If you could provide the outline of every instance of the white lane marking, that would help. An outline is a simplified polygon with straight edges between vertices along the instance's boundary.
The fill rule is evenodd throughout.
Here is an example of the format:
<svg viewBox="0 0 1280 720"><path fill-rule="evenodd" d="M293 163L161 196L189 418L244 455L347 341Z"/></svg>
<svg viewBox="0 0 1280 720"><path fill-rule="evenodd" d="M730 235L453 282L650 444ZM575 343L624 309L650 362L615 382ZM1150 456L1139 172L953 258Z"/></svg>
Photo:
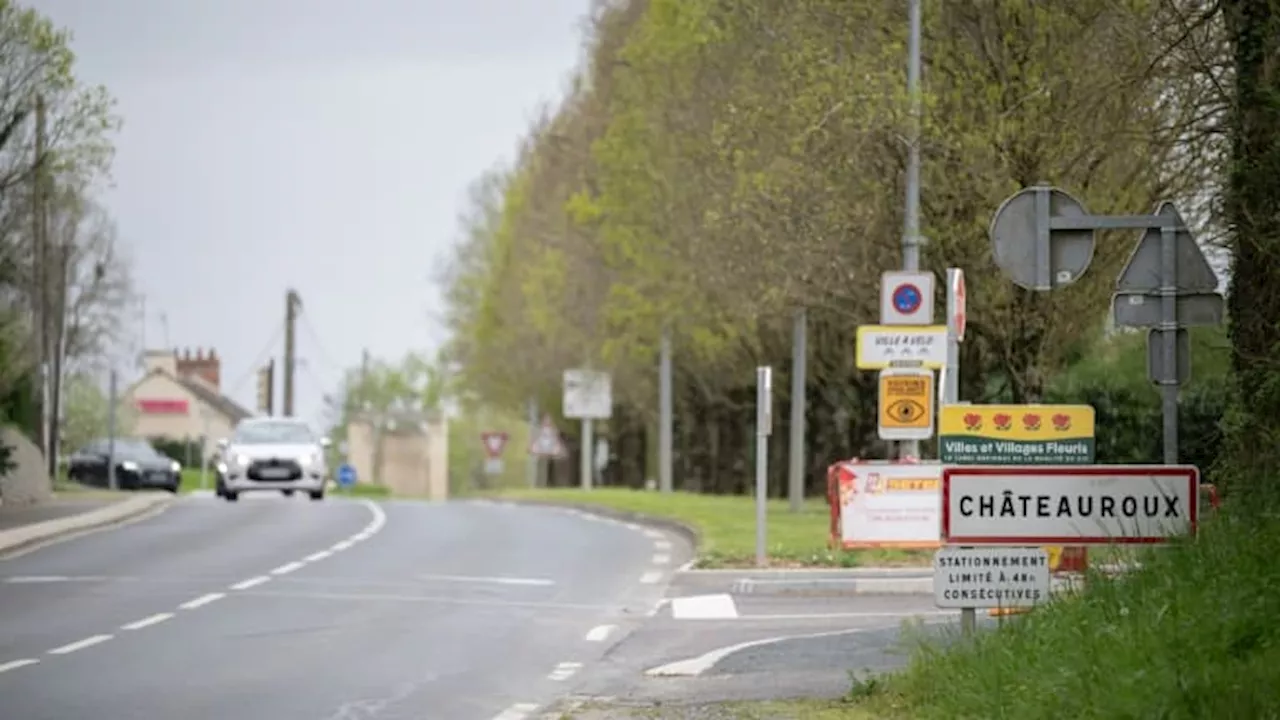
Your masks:
<svg viewBox="0 0 1280 720"><path fill-rule="evenodd" d="M306 562L316 562L324 559L328 557L332 554L331 551L326 550L320 551L307 556L304 560Z"/></svg>
<svg viewBox="0 0 1280 720"><path fill-rule="evenodd" d="M741 643L716 649L699 656L666 664L647 670L645 674L649 676L698 676L729 655L746 649L794 639L815 638L863 633L879 630L892 629L892 626L833 631L801 635L783 636Z"/></svg>
<svg viewBox="0 0 1280 720"><path fill-rule="evenodd" d="M216 601L225 597L225 593L210 593L182 604L178 607L189 610L198 608Z"/></svg>
<svg viewBox="0 0 1280 720"><path fill-rule="evenodd" d="M671 547L671 543L667 540L663 539L661 540L655 540L654 545L654 549L658 551L670 551Z"/></svg>
<svg viewBox="0 0 1280 720"><path fill-rule="evenodd" d="M562 681L566 680L576 673L582 667L582 663L570 662L563 662L558 664L556 668L548 675L548 679L555 681Z"/></svg>
<svg viewBox="0 0 1280 720"><path fill-rule="evenodd" d="M149 626L154 625L174 617L174 613L159 613L137 621L122 626L121 629L126 630L138 630Z"/></svg>
<svg viewBox="0 0 1280 720"><path fill-rule="evenodd" d="M643 532L646 536L652 539L659 540L664 540L665 536L662 532L652 529L644 529Z"/></svg>
<svg viewBox="0 0 1280 720"><path fill-rule="evenodd" d="M303 563L295 561L293 562L287 563L270 571L273 575L281 575L290 573L303 567Z"/></svg>
<svg viewBox="0 0 1280 720"><path fill-rule="evenodd" d="M96 645L111 639L113 636L109 634L102 634L94 636L53 649L49 651L50 654L63 655Z"/></svg>
<svg viewBox="0 0 1280 720"><path fill-rule="evenodd" d="M6 579L6 583L15 584L30 584L45 583L68 582L73 579L67 576L15 576Z"/></svg>
<svg viewBox="0 0 1280 720"><path fill-rule="evenodd" d="M640 577L640 583L645 584L652 584L658 582L661 578L663 574L659 571L647 571Z"/></svg>
<svg viewBox="0 0 1280 720"><path fill-rule="evenodd" d="M529 703L517 703L495 716L493 720L523 720L538 709L539 706Z"/></svg>
<svg viewBox="0 0 1280 720"><path fill-rule="evenodd" d="M696 558L690 560L676 569L676 572L681 573L686 573L692 571L696 563Z"/></svg>
<svg viewBox="0 0 1280 720"><path fill-rule="evenodd" d="M490 577L480 576L465 576L424 574L416 576L421 580L431 581L512 585L527 586L555 586L555 581L549 579L494 576Z"/></svg>
<svg viewBox="0 0 1280 720"><path fill-rule="evenodd" d="M585 640L589 642L603 642L617 626L611 625L601 625L593 628L585 635Z"/></svg>
<svg viewBox="0 0 1280 720"><path fill-rule="evenodd" d="M270 581L270 577L263 575L248 579L232 585L230 587L234 590L246 590Z"/></svg>
<svg viewBox="0 0 1280 720"><path fill-rule="evenodd" d="M349 539L352 543L367 540L372 534L367 531L363 531L363 532L354 535Z"/></svg>
<svg viewBox="0 0 1280 720"><path fill-rule="evenodd" d="M660 610L670 602L670 598L660 598L655 604L647 613L647 617L655 617L660 611Z"/></svg>
<svg viewBox="0 0 1280 720"><path fill-rule="evenodd" d="M6 672L30 665L36 664L40 661L36 659L22 659L4 663L0 663L0 673Z"/></svg>
<svg viewBox="0 0 1280 720"><path fill-rule="evenodd" d="M669 564L671 559L670 555L666 554L655 554L652 559L652 564L659 565L665 565Z"/></svg>
<svg viewBox="0 0 1280 720"><path fill-rule="evenodd" d="M347 549L351 547L353 543L347 539L342 541L334 544L330 549L335 552L342 551Z"/></svg>
<svg viewBox="0 0 1280 720"><path fill-rule="evenodd" d="M680 597L670 600L672 619L733 619L739 616L735 602L729 594L712 594L706 595Z"/></svg>

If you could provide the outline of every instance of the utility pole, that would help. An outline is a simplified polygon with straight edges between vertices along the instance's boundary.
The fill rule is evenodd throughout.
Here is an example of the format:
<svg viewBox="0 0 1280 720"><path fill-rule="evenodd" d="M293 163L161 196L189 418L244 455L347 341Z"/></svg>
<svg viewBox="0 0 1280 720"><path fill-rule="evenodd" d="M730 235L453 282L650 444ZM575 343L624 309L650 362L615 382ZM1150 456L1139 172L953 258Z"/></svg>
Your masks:
<svg viewBox="0 0 1280 720"><path fill-rule="evenodd" d="M908 93L910 104L909 150L906 177L904 231L902 239L903 270L916 271L920 269L920 247L923 240L920 236L919 208L920 204L920 141L922 106L920 86L921 62L921 28L922 0L910 0L909 8L908 77ZM909 456L919 457L919 441L903 441L900 446L900 456Z"/></svg>
<svg viewBox="0 0 1280 720"><path fill-rule="evenodd" d="M283 393L282 403L284 416L291 418L294 414L294 382L296 366L296 328L297 314L301 308L301 300L295 290L289 289L286 294Z"/></svg>
<svg viewBox="0 0 1280 720"><path fill-rule="evenodd" d="M792 386L791 391L791 407L789 449L789 480L788 485L789 507L792 512L799 512L803 509L805 490L805 439L807 347L807 313L805 309L799 309L795 314L793 321L793 355L791 373Z"/></svg>
<svg viewBox="0 0 1280 720"><path fill-rule="evenodd" d="M52 365L54 340L51 289L51 277L55 263L51 261L51 256L47 222L47 186L46 182L47 148L47 117L45 101L40 93L34 99L35 130L32 181L32 204L33 294L36 323L38 363L41 378L41 448L45 456L47 471L51 479L56 477L57 462L55 445L56 417L52 407L53 391Z"/></svg>
<svg viewBox="0 0 1280 720"><path fill-rule="evenodd" d="M669 324L664 324L661 335L659 381L659 488L661 493L671 493L673 489L673 390L671 332Z"/></svg>
<svg viewBox="0 0 1280 720"><path fill-rule="evenodd" d="M117 373L113 367L109 377L107 425L108 443L107 463L108 489L117 490L118 486L115 469L116 467L115 454L116 421L118 413Z"/></svg>

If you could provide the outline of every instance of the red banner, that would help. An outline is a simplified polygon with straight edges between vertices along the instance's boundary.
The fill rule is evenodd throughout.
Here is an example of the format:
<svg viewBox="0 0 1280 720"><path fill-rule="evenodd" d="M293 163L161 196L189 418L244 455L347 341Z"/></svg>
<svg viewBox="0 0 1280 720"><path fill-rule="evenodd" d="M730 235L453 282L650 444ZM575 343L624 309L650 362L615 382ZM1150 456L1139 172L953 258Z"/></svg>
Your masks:
<svg viewBox="0 0 1280 720"><path fill-rule="evenodd" d="M186 399L156 399L136 399L136 406L141 413L156 415L187 415L189 407Z"/></svg>

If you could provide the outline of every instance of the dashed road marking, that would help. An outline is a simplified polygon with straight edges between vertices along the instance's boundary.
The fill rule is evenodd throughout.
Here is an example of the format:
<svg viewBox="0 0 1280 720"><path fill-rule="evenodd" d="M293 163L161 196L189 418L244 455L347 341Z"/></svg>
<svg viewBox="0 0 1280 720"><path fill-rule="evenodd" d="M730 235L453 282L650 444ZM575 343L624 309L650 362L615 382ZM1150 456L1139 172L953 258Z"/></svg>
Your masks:
<svg viewBox="0 0 1280 720"><path fill-rule="evenodd" d="M593 628L586 634L585 639L590 642L603 642L617 626L611 625L601 625Z"/></svg>
<svg viewBox="0 0 1280 720"><path fill-rule="evenodd" d="M670 555L666 554L655 554L652 559L652 563L656 565L665 565L669 564L671 559Z"/></svg>
<svg viewBox="0 0 1280 720"><path fill-rule="evenodd" d="M0 663L0 673L6 672L31 665L39 663L39 660L35 659L21 659L12 661L4 663Z"/></svg>
<svg viewBox="0 0 1280 720"><path fill-rule="evenodd" d="M333 552L326 550L324 551L320 551L307 556L304 560L306 562L315 562L329 557Z"/></svg>
<svg viewBox="0 0 1280 720"><path fill-rule="evenodd" d="M239 582L230 586L234 590L246 590L270 581L270 577L262 575Z"/></svg>
<svg viewBox="0 0 1280 720"><path fill-rule="evenodd" d="M662 539L664 540L655 540L654 545L654 549L658 551L671 551L671 544L668 540Z"/></svg>
<svg viewBox="0 0 1280 720"><path fill-rule="evenodd" d="M548 679L555 681L562 681L566 680L572 676L582 667L582 663L572 662L562 662L548 675Z"/></svg>
<svg viewBox="0 0 1280 720"><path fill-rule="evenodd" d="M538 706L530 703L517 703L495 716L494 720L523 720L538 709Z"/></svg>
<svg viewBox="0 0 1280 720"><path fill-rule="evenodd" d="M659 540L664 540L665 536L662 532L652 529L644 529L643 531L646 536L652 539Z"/></svg>
<svg viewBox="0 0 1280 720"><path fill-rule="evenodd" d="M332 551L342 551L349 548L354 544L349 540L344 540L334 544L331 548Z"/></svg>
<svg viewBox="0 0 1280 720"><path fill-rule="evenodd" d="M658 582L661 578L663 574L659 571L647 571L640 577L640 583L645 584L652 584Z"/></svg>
<svg viewBox="0 0 1280 720"><path fill-rule="evenodd" d="M50 654L60 655L67 654L105 642L113 638L113 635L107 634L97 635L50 650Z"/></svg>
<svg viewBox="0 0 1280 720"><path fill-rule="evenodd" d="M216 601L225 597L225 593L210 593L179 605L181 609L189 610L198 608Z"/></svg>
<svg viewBox="0 0 1280 720"><path fill-rule="evenodd" d="M166 612L156 614L135 622L123 625L120 629L127 630L137 630L154 625L174 617L174 614Z"/></svg>
<svg viewBox="0 0 1280 720"><path fill-rule="evenodd" d="M294 561L278 567L270 571L273 575L281 575L290 573L303 567L303 562Z"/></svg>

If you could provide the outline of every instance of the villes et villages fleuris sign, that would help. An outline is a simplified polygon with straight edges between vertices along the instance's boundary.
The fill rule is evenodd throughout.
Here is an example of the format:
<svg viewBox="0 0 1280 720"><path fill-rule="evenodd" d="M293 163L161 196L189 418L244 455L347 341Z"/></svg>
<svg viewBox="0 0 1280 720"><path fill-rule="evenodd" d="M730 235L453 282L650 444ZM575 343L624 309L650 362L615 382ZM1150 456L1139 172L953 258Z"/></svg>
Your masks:
<svg viewBox="0 0 1280 720"><path fill-rule="evenodd" d="M939 426L940 461L951 464L1018 465L1036 465L1093 464L1095 460L1095 412L1090 405L949 405L942 408Z"/></svg>

